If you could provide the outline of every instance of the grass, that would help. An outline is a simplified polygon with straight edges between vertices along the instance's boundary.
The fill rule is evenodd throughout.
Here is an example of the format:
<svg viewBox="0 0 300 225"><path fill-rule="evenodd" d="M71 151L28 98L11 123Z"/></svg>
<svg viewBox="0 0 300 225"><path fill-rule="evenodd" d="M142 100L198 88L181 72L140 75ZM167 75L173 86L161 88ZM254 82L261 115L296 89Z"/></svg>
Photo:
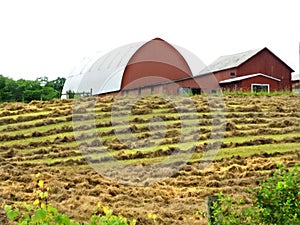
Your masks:
<svg viewBox="0 0 300 225"><path fill-rule="evenodd" d="M277 152L285 152L289 151L298 150L300 149L300 143L281 143L279 144L270 144L251 146L244 146L232 148L226 148L219 151L217 156L216 159L227 158L238 155L242 157L248 156L262 152L272 153Z"/></svg>
<svg viewBox="0 0 300 225"><path fill-rule="evenodd" d="M292 95L290 91L286 91L270 92L250 92L234 91L235 92L228 91L224 91L221 93L225 96L234 96L238 97L249 96L266 96L270 97L271 96L281 96L285 95L289 96Z"/></svg>
<svg viewBox="0 0 300 225"><path fill-rule="evenodd" d="M58 129L63 127L64 126L69 126L73 125L69 122L59 122L61 123L57 123L44 126L34 127L34 129L20 129L13 131L5 131L5 134L10 135L16 135L21 134L26 135L30 135L33 131L38 132L45 132L54 129ZM29 125L33 123L28 122L27 124ZM44 120L40 120L41 123Z"/></svg>
<svg viewBox="0 0 300 225"><path fill-rule="evenodd" d="M283 152L287 151L296 150L300 148L300 143L283 143L258 145L248 146L243 146L231 148L222 148L217 151L216 159L227 158L238 155L243 157L262 152L272 153L273 152ZM125 154L134 154L138 151L144 152L154 152L159 149L166 150L171 147L179 148L183 151L192 147L197 143L191 142L187 142L185 143L177 144L173 144L159 145L151 147L136 149L129 149L124 151ZM71 157L59 158L52 159L45 156L45 159L27 160L25 162L43 163L63 162L70 159L76 160L81 158L81 156L75 156ZM136 163L140 162L147 163L151 163L161 161L167 157L156 157L154 158L150 158L136 159L126 160L126 164ZM102 158L106 156L116 156L120 151L111 151L109 152L99 153L95 153L87 155L86 156L96 159ZM294 137L299 136L299 133L291 133L293 134L279 135L268 135L268 137L264 136L264 138L272 138L275 140L280 140L286 137ZM234 137L232 138L228 138L227 142L232 142L236 143L252 139L248 137L244 137L238 138ZM202 159L204 153L193 153L188 161L197 161ZM201 141L196 144L201 144L205 143L205 141ZM71 145L76 147L76 141ZM253 140L258 137L252 136ZM210 156L208 153L208 157Z"/></svg>
<svg viewBox="0 0 300 225"><path fill-rule="evenodd" d="M239 118L234 124L241 136L233 136L232 130L225 133L228 137L221 140L225 143L240 143L260 138L271 138L278 141L288 137L295 137L300 135L295 126L288 130L286 128L272 128L267 125L278 115L283 116L288 114L281 112L272 111L274 105L281 102L286 93L273 94L280 97L269 98L271 95L242 93L225 93L224 100L228 102L227 105L235 110L255 104L264 110L261 112L244 112L240 111L236 112L219 112L218 115L225 115L227 121ZM152 110L150 114L140 115L118 116L114 118L117 122L129 120L129 124L135 125L139 129L147 128L151 125L158 125L170 126L166 131L171 132L177 132L182 136L182 128L169 128L178 122L183 123L188 127L184 127L185 142L181 144L163 144L164 138L152 139L154 146L135 149L124 149L126 154L133 154L137 151L148 152L153 152L159 149L165 150L171 147L180 147L181 150L185 150L195 145L203 144L209 140L205 140L206 134L199 134L204 140L196 142L192 142L190 137L186 135L194 129L198 123L205 120L211 122L211 119L205 119L205 117L209 117L213 114L210 112L203 112L197 113L201 119L187 119L180 121L180 113L165 113L171 109L171 104L165 103ZM20 140L3 141L2 146L12 146L16 144L28 145L32 142L43 142L47 141L54 142L55 138L73 137L73 132L68 132L56 133L51 135L39 137L30 137L33 132L46 132L50 130L59 129L65 126L73 126L72 121L66 121L66 116L57 116L50 119L60 119L64 121L54 124L26 129L19 129L15 131L4 132L1 134L10 135L25 134L27 138ZM279 144L248 146L221 149L217 157L229 157L235 154L244 155L254 154L260 151L267 151L269 146L271 151L286 151L281 147L286 145L288 149L300 147L297 143ZM114 127L104 125L111 120L110 112L105 112L101 111L101 107L111 107L111 103L97 103L95 109L96 123L103 124L103 127L97 128L98 133L111 131L113 129L122 129L123 125L121 124ZM55 105L46 106L45 110L42 108L36 112L10 116L2 118L12 118L16 119L20 116L26 117L50 114L55 110ZM35 119L30 121L17 122L7 125L0 126L0 130L6 128L7 126L16 127L20 125L34 125L35 123L44 121L47 119ZM129 135L125 133L117 136L109 134L101 137L101 141L111 141L118 137L125 139ZM78 152L77 141L70 141L66 143L60 143L54 144L58 147L62 147L67 146ZM196 96L192 98L196 107L203 107L208 105L202 96L198 97ZM30 148L23 150L19 150L19 154L24 156L47 146ZM140 132L132 134L136 137L147 134L151 135L157 131L163 132L164 129L159 129ZM266 127L269 132L277 132L286 129L286 134L271 134L261 133ZM75 126L86 125L95 121L90 120L77 121ZM160 120L156 121L152 118L166 116L174 119L166 121ZM66 105L60 106L57 111L64 111L70 109L71 103ZM294 107L294 111L298 112L297 104L291 105L287 99L284 107ZM147 98L140 101L139 108L147 107L148 102ZM268 123L263 123L257 124L253 118L262 118ZM202 157L202 153L195 153L192 160L196 160ZM151 122L143 122L137 123L131 122L136 118ZM187 112L182 115L194 117L195 113ZM60 159L49 159L50 161L72 159L67 157ZM200 126L200 128L211 129L211 126ZM110 154L115 155L120 151L111 151ZM91 132L91 130L81 131L82 134ZM148 161L153 159L138 159L137 162L145 160ZM101 157L101 155L93 154L92 157ZM88 108L88 112L94 112L94 109ZM175 100L184 104L184 100ZM96 138L90 138L85 141L91 141ZM47 157L40 162L47 162ZM74 159L78 159L77 155ZM270 102L271 104L265 104Z"/></svg>
<svg viewBox="0 0 300 225"><path fill-rule="evenodd" d="M192 134L185 135L185 141L179 148L184 150L197 144L197 152L192 153L187 161L196 163L189 163L176 175L165 181L147 187L138 192L136 187L130 187L126 189L121 185L105 180L90 168L91 166L97 169L112 169L113 163L109 161L95 164L84 164L84 155L71 156L70 152L80 153L76 141L52 143L48 146L28 146L30 142L54 141L58 137L73 137L73 132L56 133L48 136L1 142L1 147L8 145L16 153L15 157L7 158L6 162L16 166L11 170L4 171L4 176L11 175L10 180L1 182L3 198L12 200L12 196L24 198L30 198L29 193L19 191L25 187L36 186L35 180L28 182L38 172L45 172L55 187L57 192L51 200L74 213L73 217L77 217L73 209L96 201L107 202L117 208L116 213L122 212L122 208L129 213L133 213L132 209L136 208L135 199L140 200L143 209L147 207L152 209L154 204L158 210L154 212L160 217L166 216L170 218L178 215L182 216L184 211L189 211L188 216L182 217L184 222L190 223L186 218L192 218L191 206L199 207L194 202L200 200L204 207L204 195L211 195L217 192L222 191L235 195L245 194L248 185L254 185L264 172L267 176L271 171L266 165L273 165L277 162L294 163L300 148L300 143L282 143L283 139L287 138L300 137L296 116L300 111L299 104L300 99L286 97L285 95L271 97L265 96L225 96L224 100L235 110L241 110L245 107L256 105L261 108L264 112L225 112L219 113L227 116L226 122L232 122L235 126L225 133L227 138L220 140L226 143L242 143L246 141L263 138L271 138L279 143L247 146L221 148L217 151L207 151L207 153L217 153L215 157L217 161L203 171L197 171L204 160L201 150L202 145L210 140L202 140L196 143L192 141ZM94 160L109 155L126 155L135 154L138 150L143 153L154 152L160 149L165 150L172 147L178 147L178 144L162 144L163 138L154 139L155 146L133 149L127 149L115 150L103 153L98 152L86 155ZM173 116L175 120L154 122L154 124L171 126L175 123L183 122L188 125L195 126L198 121L194 119L182 121L177 120L179 116L178 113L165 113L168 109L166 103L146 115L130 115L129 119L138 118L146 120L161 116ZM167 156L155 157L148 153L148 157L118 161L126 173L127 165L141 165L157 163L164 164L181 161L186 152L181 151L182 154L168 160ZM30 135L33 131L44 132L54 129L58 129L65 125L72 126L72 121L68 122L64 122L10 132L1 131L1 136L19 134ZM97 106L99 118L97 122L105 124L111 118L108 112L100 112L101 108L112 104L98 103L104 106ZM275 128L268 126L272 121L283 119L296 122L289 126ZM265 158L264 153L246 159L232 156L249 156L262 152L272 153L277 152L282 152L282 154ZM101 140L108 140L106 144L112 147L119 144L110 143L117 135L105 135ZM17 126L21 124L34 124L44 119L0 126L0 130L8 126ZM46 107L62 111L62 106L66 109L70 104L63 105L59 101L56 108L55 104ZM225 172L233 165L240 165L244 172L236 171ZM141 129L146 127L150 124L146 122L134 123L129 123ZM97 128L97 132L106 132L112 130L111 126ZM198 106L204 104L202 96L193 98ZM0 161L11 150L3 148L0 153ZM164 210L159 212L160 207L167 207L174 211L166 215ZM199 121L205 120L205 116L209 116L210 112L201 112ZM188 207L179 210L178 202L184 201ZM65 162L69 160L74 160L83 165L72 165ZM77 123L84 126L93 120L85 120ZM116 197L112 197L110 191L115 189L117 193ZM171 193L170 198L163 192L159 192L163 189ZM147 100L143 100L139 107L147 106ZM277 113L276 106L283 107L283 111ZM127 202L122 201L121 195L127 196ZM133 135L143 135L151 131L145 131ZM180 128L172 128L167 131L180 131ZM67 119L64 115L52 119ZM47 149L45 154L37 152L42 149ZM192 128L188 127L183 133L188 133ZM125 120L124 116L115 118L119 120ZM208 130L211 126L199 126ZM200 134L203 139L209 134ZM22 145L19 150L14 144ZM60 200L63 196L67 196L66 200ZM87 208L80 208L82 213ZM275 132L286 132L281 134L275 134ZM263 123L256 122L261 118ZM296 112L292 117L290 112ZM28 179L18 179L23 176ZM125 138L128 134L120 135ZM184 115L193 115L191 112ZM146 200L151 203L146 205ZM121 124L116 128L122 128ZM155 129L153 132L162 130ZM244 184L239 182L245 180ZM70 194L75 196L69 198ZM225 158L227 160L217 160Z"/></svg>
<svg viewBox="0 0 300 225"><path fill-rule="evenodd" d="M293 132L295 133L279 134L271 134L259 135L255 135L239 137L234 137L224 138L223 142L226 143L231 143L229 142L238 143L242 143L242 142L256 139L263 138L271 138L275 140L281 140L288 137L295 137L300 136L300 133L298 132Z"/></svg>
<svg viewBox="0 0 300 225"><path fill-rule="evenodd" d="M49 114L49 111L43 111L39 112L35 112L20 114L8 116L4 116L0 118L5 118L18 119L18 117L27 117L32 116L45 115Z"/></svg>

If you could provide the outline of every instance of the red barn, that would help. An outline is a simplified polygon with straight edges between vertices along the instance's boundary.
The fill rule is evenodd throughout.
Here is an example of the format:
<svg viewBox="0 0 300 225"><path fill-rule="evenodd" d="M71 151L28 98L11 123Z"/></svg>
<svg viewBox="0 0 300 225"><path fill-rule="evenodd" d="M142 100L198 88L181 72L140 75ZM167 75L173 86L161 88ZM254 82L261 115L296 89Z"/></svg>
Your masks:
<svg viewBox="0 0 300 225"><path fill-rule="evenodd" d="M75 69L67 79L62 93L67 97L67 92L70 91L77 93L89 93L93 95L101 95L109 93L136 94L157 94L162 93L174 95L181 94L197 94L203 92L208 93L217 91L220 87L224 90L235 91L273 91L292 90L291 73L294 71L289 66L267 48L259 49L231 55L219 57L217 60L207 67L200 62L195 55L180 47L169 43L159 38L156 38L148 42L142 42L130 44L116 49L106 54L94 57L85 61Z"/></svg>
<svg viewBox="0 0 300 225"><path fill-rule="evenodd" d="M267 48L252 50L246 52L220 57L208 67L208 71L213 72L222 89L233 91L284 91L282 90L292 91L291 73L295 71L292 69L284 62Z"/></svg>

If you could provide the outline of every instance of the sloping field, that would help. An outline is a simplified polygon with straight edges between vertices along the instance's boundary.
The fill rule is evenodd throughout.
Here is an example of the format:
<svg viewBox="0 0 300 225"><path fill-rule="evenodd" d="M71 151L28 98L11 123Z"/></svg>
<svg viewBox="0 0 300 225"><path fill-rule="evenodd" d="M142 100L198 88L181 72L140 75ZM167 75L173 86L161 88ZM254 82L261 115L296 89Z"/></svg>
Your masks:
<svg viewBox="0 0 300 225"><path fill-rule="evenodd" d="M260 180L273 173L276 168L276 163L280 162L289 167L300 161L300 97L292 95L279 96L225 96L224 98L196 96L189 98L168 98L161 96L144 97L137 100L131 97L116 99L110 96L97 99L88 98L74 102L70 100L53 100L49 102L34 101L28 104L18 103L0 104L0 204L26 201L31 203L34 199L33 190L36 185L35 174L40 173L51 189L49 202L62 212L79 221L86 221L95 210L98 202L108 205L116 214L120 213L126 217L138 219L138 224L154 224L147 217L148 213L156 214L158 224L204 224L208 223L193 214L200 209L205 210L205 197L220 192L226 193L237 197L246 197L246 203L250 203L246 191L250 187L254 187ZM3 224L7 222L0 211Z"/></svg>

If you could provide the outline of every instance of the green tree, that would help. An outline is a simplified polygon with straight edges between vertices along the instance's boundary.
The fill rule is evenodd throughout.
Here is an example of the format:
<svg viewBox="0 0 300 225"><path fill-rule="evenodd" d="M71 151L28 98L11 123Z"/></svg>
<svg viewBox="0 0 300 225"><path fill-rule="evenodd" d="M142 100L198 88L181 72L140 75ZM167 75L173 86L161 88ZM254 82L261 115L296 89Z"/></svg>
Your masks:
<svg viewBox="0 0 300 225"><path fill-rule="evenodd" d="M10 78L0 75L0 102L10 102L14 101L25 102L29 102L33 100L50 100L54 98L60 98L62 90L65 80L65 78L61 78L59 77L53 81L49 81L47 76L37 78L36 80L30 80L20 79L16 81Z"/></svg>
<svg viewBox="0 0 300 225"><path fill-rule="evenodd" d="M16 89L16 84L14 80L10 78L6 77L5 77L1 75L0 78L0 100L3 102L8 102L15 101L14 95L15 87Z"/></svg>
<svg viewBox="0 0 300 225"><path fill-rule="evenodd" d="M3 89L5 86L5 80L6 78L2 75L0 75L0 89Z"/></svg>
<svg viewBox="0 0 300 225"><path fill-rule="evenodd" d="M50 81L44 86L48 87L52 87L55 91L56 90L58 94L57 97L60 98L61 96L62 91L64 84L66 80L65 78L59 77L57 79Z"/></svg>
<svg viewBox="0 0 300 225"><path fill-rule="evenodd" d="M2 75L0 75L0 101L3 101L3 97L5 84L5 77Z"/></svg>

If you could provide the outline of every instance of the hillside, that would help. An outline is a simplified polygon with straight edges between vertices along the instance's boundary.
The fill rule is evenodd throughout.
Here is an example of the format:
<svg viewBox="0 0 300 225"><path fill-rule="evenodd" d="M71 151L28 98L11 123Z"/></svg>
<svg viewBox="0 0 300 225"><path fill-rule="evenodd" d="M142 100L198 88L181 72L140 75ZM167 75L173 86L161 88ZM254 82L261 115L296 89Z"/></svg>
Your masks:
<svg viewBox="0 0 300 225"><path fill-rule="evenodd" d="M169 98L154 96L139 99L129 98L115 99L109 96L97 99L87 98L80 101L65 100L33 101L29 104L19 103L6 103L0 105L0 202L8 204L18 201L34 201L32 191L36 185L35 174L40 173L51 188L50 202L63 212L80 221L86 221L94 211L98 201L108 205L116 212L130 218L136 218L139 224L153 224L147 217L147 213L155 213L162 224L206 224L193 214L200 209L205 210L205 196L220 192L236 196L247 196L246 190L276 170L276 163L281 162L289 168L300 161L300 97L295 95L282 95L277 96L226 96L224 98L196 96L189 98Z"/></svg>

